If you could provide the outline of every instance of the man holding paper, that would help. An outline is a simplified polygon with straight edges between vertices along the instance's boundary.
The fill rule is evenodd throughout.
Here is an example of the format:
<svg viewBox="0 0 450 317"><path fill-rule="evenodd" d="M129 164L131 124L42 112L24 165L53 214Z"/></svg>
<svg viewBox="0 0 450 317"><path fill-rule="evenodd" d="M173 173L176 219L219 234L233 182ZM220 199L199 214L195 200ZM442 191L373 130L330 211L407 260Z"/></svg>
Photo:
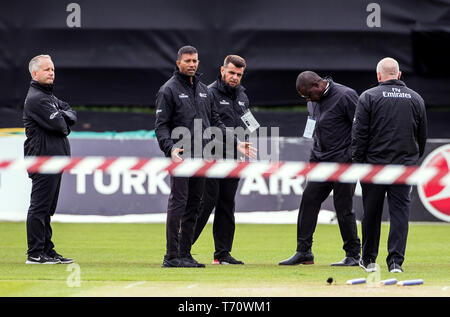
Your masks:
<svg viewBox="0 0 450 317"><path fill-rule="evenodd" d="M171 158L175 162L181 162L186 158L204 158L205 148L209 143L210 138L203 138L207 130L212 131L211 127L215 127L216 133L221 134L219 143L223 143L223 137L228 135L226 126L222 123L213 97L207 86L200 81L197 71L199 63L198 53L195 47L187 45L178 50L176 63L177 69L172 76L160 89L157 93L155 131L159 146L166 156ZM205 185L205 177L180 177L171 175L170 180L171 191L168 201L166 228L166 252L162 266L166 268L175 267L186 267L193 268L205 267L205 265L197 262L191 255L195 226ZM256 157L256 149L250 146L249 142L241 142L232 134L228 139L237 152L249 157Z"/></svg>
<svg viewBox="0 0 450 317"><path fill-rule="evenodd" d="M243 262L235 259L230 254L233 242L235 229L235 220L234 216L235 206L235 195L238 188L239 178L227 178L221 179L207 178L199 216L197 220L194 237L194 242L197 240L206 224L213 209L215 209L215 213L213 227L213 233L215 248L213 264L243 264ZM257 129L259 125L248 109L249 104L249 100L245 92L245 88L241 86L241 80L243 76L246 65L245 61L242 57L235 55L229 55L225 59L219 75L218 79L208 86L214 97L215 101L221 120L227 128L232 128L236 130L242 127L241 132L245 130L251 133ZM221 158L234 159L238 158L238 153L234 151L231 153L227 152L222 154L216 153Z"/></svg>
<svg viewBox="0 0 450 317"><path fill-rule="evenodd" d="M343 85L336 83L330 78L323 78L311 71L305 71L298 76L296 84L297 90L301 96L307 100L309 114L304 134L305 138L313 138L313 146L310 158L310 162L328 162L351 163L351 136L352 126L358 95L354 90ZM358 239L355 215L352 209L355 184L332 182L308 182L304 191L299 210L297 228L297 249L295 254L290 258L279 263L281 265L314 264L314 256L311 250L317 220L321 205L333 190L333 199L346 256L341 262L333 263L332 266L359 266L360 250L360 239Z"/></svg>

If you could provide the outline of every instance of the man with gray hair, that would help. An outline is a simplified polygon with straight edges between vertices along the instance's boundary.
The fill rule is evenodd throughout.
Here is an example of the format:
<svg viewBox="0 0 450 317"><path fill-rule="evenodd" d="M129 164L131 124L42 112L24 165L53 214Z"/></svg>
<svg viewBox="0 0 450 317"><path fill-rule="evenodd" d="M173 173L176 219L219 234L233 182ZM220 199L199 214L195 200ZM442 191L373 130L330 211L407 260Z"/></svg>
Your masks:
<svg viewBox="0 0 450 317"><path fill-rule="evenodd" d="M56 156L61 155L70 156L70 147L67 136L70 132L70 127L76 123L77 118L76 114L67 103L58 99L53 93L53 84L55 77L54 63L49 55L39 55L30 60L29 69L32 79L24 105L23 116L26 138L24 145L24 156ZM27 217L27 228L28 256L26 264L43 264L72 263L73 259L65 258L56 252L52 240L51 216L55 213L61 181L61 174L47 174L29 173L32 183L31 199Z"/></svg>
<svg viewBox="0 0 450 317"><path fill-rule="evenodd" d="M352 156L355 163L383 164L416 165L424 152L427 135L427 126L426 113L424 101L420 95L407 87L404 82L400 80L401 74L397 60L388 57L382 59L378 64L376 70L379 85L362 93L358 100L352 132ZM387 194L390 218L390 230L388 240L388 255L386 260L390 273L397 273L403 272L402 266L404 259L407 241L411 186L402 184L386 185L361 183L364 213L362 221L362 256L359 265L368 272L376 271L375 262L378 254L384 198Z"/></svg>

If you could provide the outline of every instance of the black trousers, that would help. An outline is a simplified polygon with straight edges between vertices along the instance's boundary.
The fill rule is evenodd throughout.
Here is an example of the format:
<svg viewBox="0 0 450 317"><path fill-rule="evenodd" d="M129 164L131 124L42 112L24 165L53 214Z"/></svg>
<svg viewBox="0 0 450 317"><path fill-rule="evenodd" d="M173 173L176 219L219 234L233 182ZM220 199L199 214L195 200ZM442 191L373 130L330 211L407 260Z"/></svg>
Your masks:
<svg viewBox="0 0 450 317"><path fill-rule="evenodd" d="M361 183L364 212L362 222L362 256L365 261L370 260L375 262L378 254L381 226L381 221L385 196L387 195L387 200L389 208L390 222L390 227L388 239L388 255L386 260L388 265L394 262L400 265L403 264L406 247L408 231L408 225L410 209L410 196L411 186L407 185L387 185L369 184Z"/></svg>
<svg viewBox="0 0 450 317"><path fill-rule="evenodd" d="M312 248L313 236L317 224L317 220L321 205L333 190L334 192L333 199L341 235L343 240L343 248L346 252L346 256L355 256L359 255L361 246L359 238L357 234L357 230L355 214L352 209L353 203L353 196L355 189L355 184L327 182L308 182L304 191L299 209L297 229L297 251L301 252L305 252Z"/></svg>
<svg viewBox="0 0 450 317"><path fill-rule="evenodd" d="M195 229L194 238L194 242L198 239L208 220L213 209L215 208L215 212L213 226L213 235L215 247L214 258L219 259L225 256L231 252L235 230L235 220L234 216L235 206L235 196L239 183L239 179L235 178L223 179L216 179L208 178L205 182L205 189L201 205L200 212Z"/></svg>
<svg viewBox="0 0 450 317"><path fill-rule="evenodd" d="M200 203L204 189L205 183L205 179L200 177L193 177L189 178L181 177L174 177L170 177L171 192L169 196L168 205L166 227L166 238L167 242L166 249L166 258L170 259L178 257L185 257L189 256L193 242L194 231L199 211Z"/></svg>
<svg viewBox="0 0 450 317"><path fill-rule="evenodd" d="M50 254L54 253L54 245L51 239L52 237L51 218L54 214L56 209L59 193L62 174L36 174L34 173L29 175L32 181L32 187L30 205L28 212L26 225L27 229L28 255L37 257L41 254Z"/></svg>

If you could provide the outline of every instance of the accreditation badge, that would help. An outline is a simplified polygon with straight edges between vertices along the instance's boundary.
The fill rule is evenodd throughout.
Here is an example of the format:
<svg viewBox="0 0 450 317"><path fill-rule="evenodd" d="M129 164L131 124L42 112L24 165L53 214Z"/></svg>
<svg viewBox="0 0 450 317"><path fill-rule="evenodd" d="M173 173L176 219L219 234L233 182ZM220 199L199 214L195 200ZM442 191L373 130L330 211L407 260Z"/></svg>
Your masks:
<svg viewBox="0 0 450 317"><path fill-rule="evenodd" d="M316 120L309 116L308 117L307 121L303 135L303 137L310 139L313 137L315 127L316 123Z"/></svg>
<svg viewBox="0 0 450 317"><path fill-rule="evenodd" d="M241 119L244 123L248 130L252 133L257 130L260 126L260 125L257 121L249 109L241 116Z"/></svg>

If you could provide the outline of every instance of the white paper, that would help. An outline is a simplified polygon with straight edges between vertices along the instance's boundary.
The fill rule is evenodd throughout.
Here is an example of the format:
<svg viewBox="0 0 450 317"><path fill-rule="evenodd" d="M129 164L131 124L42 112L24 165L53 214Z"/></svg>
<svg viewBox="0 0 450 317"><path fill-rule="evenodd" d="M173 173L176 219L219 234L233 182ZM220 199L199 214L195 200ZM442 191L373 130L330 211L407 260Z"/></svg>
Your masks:
<svg viewBox="0 0 450 317"><path fill-rule="evenodd" d="M315 119L309 118L308 117L304 132L303 137L311 139L313 136L316 123Z"/></svg>
<svg viewBox="0 0 450 317"><path fill-rule="evenodd" d="M241 119L250 132L251 133L252 133L257 130L260 126L260 125L254 117L250 110L247 110L241 117Z"/></svg>

